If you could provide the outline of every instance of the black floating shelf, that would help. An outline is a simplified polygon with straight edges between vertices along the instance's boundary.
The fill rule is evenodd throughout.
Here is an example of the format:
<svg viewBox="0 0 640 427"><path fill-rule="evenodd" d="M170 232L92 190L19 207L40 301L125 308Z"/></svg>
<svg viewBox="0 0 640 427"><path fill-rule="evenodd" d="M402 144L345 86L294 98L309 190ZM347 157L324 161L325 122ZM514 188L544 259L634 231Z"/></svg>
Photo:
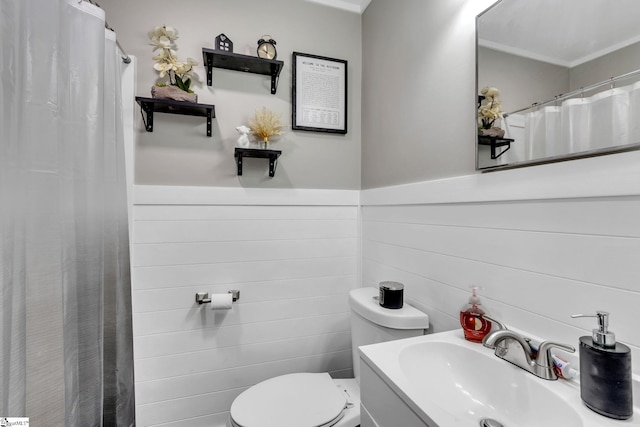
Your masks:
<svg viewBox="0 0 640 427"><path fill-rule="evenodd" d="M154 113L165 113L195 116L206 117L207 121L207 136L211 138L212 132L212 119L215 118L215 106L210 104L191 103L191 102L152 98L136 97L136 102L141 106L141 110L146 114L146 121L143 113L143 119L147 132L153 132L153 119Z"/></svg>
<svg viewBox="0 0 640 427"><path fill-rule="evenodd" d="M490 146L491 150L491 159L496 159L509 150L514 139L493 137L489 136L482 135L478 135L478 144L481 145ZM501 151L496 155L496 149L499 147L506 147L506 148Z"/></svg>
<svg viewBox="0 0 640 427"><path fill-rule="evenodd" d="M246 72L263 75L267 75L271 77L271 94L275 94L277 90L279 76L284 65L283 61L263 59L253 56L244 55L235 53L225 52L207 48L202 48L203 58L203 62L207 72L207 85L212 86L213 77L212 74L212 68L218 68Z"/></svg>
<svg viewBox="0 0 640 427"><path fill-rule="evenodd" d="M257 149L239 148L235 148L235 152L234 157L236 158L237 170L237 175L241 176L243 169L243 157L262 158L269 158L269 176L272 177L275 175L275 171L277 166L277 158L283 153L279 150Z"/></svg>

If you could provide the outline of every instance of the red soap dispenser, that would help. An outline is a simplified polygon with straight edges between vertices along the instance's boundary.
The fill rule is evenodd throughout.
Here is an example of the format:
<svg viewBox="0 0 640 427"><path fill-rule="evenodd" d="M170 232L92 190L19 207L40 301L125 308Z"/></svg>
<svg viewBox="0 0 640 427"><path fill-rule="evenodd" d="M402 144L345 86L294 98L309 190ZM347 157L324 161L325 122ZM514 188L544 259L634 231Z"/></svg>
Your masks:
<svg viewBox="0 0 640 427"><path fill-rule="evenodd" d="M464 332L465 339L472 342L482 342L483 338L491 331L491 322L481 317L485 312L482 307L480 300L477 295L478 287L474 286L472 289L472 294L467 304L463 306L460 312L460 322Z"/></svg>

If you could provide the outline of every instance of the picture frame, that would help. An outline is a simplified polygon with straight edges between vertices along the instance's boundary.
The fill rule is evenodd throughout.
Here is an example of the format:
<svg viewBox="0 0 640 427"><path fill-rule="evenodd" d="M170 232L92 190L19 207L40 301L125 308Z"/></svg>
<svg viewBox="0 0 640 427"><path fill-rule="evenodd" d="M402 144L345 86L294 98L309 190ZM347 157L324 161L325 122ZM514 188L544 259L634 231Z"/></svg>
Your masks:
<svg viewBox="0 0 640 427"><path fill-rule="evenodd" d="M348 61L293 51L292 72L293 76L292 93L292 129L296 130L342 134L347 134L347 85Z"/></svg>

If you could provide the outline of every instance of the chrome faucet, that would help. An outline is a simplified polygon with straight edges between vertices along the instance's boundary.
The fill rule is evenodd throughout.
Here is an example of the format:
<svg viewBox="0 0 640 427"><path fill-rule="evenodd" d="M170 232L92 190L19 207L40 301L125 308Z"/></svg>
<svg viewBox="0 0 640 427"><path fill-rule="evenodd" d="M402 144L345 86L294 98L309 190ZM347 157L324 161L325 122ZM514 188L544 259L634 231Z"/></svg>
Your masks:
<svg viewBox="0 0 640 427"><path fill-rule="evenodd" d="M519 334L513 331L506 329L500 329L488 334L483 341L484 346L495 350L495 355L541 378L548 380L556 380L558 377L554 369L551 350L553 348L558 348L570 352L575 352L575 347L568 345L547 341L542 342L539 346L537 355L534 360L533 352L528 342ZM516 342L520 345L515 347L521 347L522 351L513 351L512 343Z"/></svg>
<svg viewBox="0 0 640 427"><path fill-rule="evenodd" d="M490 348L495 348L495 354L500 357L504 356L507 353L508 349L507 341L505 340L500 345ZM506 330L508 329L505 324L498 320L485 314L482 314L481 317L491 322L497 326L498 330Z"/></svg>

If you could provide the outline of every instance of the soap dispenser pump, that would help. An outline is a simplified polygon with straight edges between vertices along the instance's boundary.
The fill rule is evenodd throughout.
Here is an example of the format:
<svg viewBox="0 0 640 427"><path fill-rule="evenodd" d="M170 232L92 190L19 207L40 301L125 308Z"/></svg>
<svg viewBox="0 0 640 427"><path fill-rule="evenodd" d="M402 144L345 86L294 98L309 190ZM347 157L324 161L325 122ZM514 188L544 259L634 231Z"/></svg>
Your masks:
<svg viewBox="0 0 640 427"><path fill-rule="evenodd" d="M631 417L633 413L632 384L631 352L629 347L616 341L614 332L608 330L609 313L599 310L595 315L587 314L572 315L573 318L584 317L598 317L598 329L593 329L592 336L580 337L579 357L580 365L580 384L581 398L588 408L606 417L623 420Z"/></svg>

